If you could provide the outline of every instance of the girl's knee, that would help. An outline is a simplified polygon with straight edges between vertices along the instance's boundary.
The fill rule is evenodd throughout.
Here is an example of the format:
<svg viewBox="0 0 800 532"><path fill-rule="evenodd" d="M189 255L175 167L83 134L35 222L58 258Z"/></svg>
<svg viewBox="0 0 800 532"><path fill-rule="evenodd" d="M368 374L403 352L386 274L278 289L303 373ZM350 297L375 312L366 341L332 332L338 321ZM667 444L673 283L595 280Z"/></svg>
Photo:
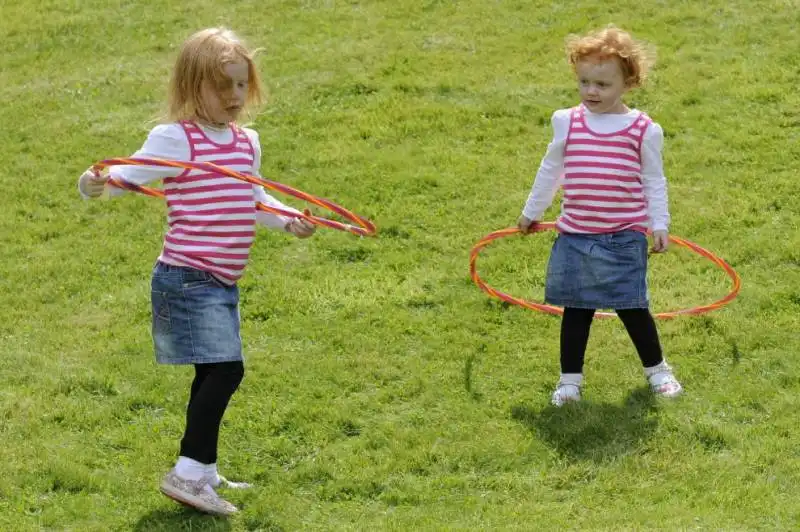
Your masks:
<svg viewBox="0 0 800 532"><path fill-rule="evenodd" d="M229 362L230 366L226 369L226 373L229 377L232 384L239 385L243 379L245 373L244 364L240 360L235 362Z"/></svg>
<svg viewBox="0 0 800 532"><path fill-rule="evenodd" d="M212 372L218 382L223 382L229 385L234 389L240 384L244 376L244 365L242 361L235 361L231 362L225 362L213 364Z"/></svg>

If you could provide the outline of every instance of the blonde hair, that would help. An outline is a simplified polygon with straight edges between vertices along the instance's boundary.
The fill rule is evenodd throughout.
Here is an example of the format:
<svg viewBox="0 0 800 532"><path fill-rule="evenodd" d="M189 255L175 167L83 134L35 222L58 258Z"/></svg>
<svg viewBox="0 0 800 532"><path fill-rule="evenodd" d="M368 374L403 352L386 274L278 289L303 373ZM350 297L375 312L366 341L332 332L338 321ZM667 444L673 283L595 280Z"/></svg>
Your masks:
<svg viewBox="0 0 800 532"><path fill-rule="evenodd" d="M263 103L264 97L262 85L255 66L253 58L257 50L251 52L234 32L225 28L208 28L195 33L184 42L175 63L169 89L168 118L174 121L189 120L208 117L202 97L203 84L208 83L217 90L221 90L230 81L223 68L228 64L242 60L248 64L248 91L245 102L245 111L250 112Z"/></svg>
<svg viewBox="0 0 800 532"><path fill-rule="evenodd" d="M603 29L595 31L583 36L572 35L567 39L566 48L569 62L574 71L578 62L586 60L604 60L613 58L617 60L621 67L626 86L632 88L641 86L646 79L648 72L654 64L655 55L653 50L643 43L632 38L629 33L618 28L612 24Z"/></svg>

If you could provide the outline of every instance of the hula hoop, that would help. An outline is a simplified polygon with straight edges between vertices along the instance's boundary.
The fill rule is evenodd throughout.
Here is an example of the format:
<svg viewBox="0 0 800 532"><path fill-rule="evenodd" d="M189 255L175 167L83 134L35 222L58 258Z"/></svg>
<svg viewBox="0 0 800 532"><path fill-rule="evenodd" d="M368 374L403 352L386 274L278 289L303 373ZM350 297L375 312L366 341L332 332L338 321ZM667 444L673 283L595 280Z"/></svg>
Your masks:
<svg viewBox="0 0 800 532"><path fill-rule="evenodd" d="M346 224L338 221L312 215L310 212L299 213L269 206L259 202L256 209L266 212L296 218L302 218L313 224L349 232L359 236L375 236L376 228L372 222L356 214L333 202L296 189L287 185L246 174L209 162L197 162L177 161L153 158L129 157L131 158L112 158L97 162L91 167L97 172L112 166L123 165L173 167L218 173L288 195L318 206L335 213L357 225ZM119 188L134 191L154 197L164 197L164 191L157 189L129 183L111 177L108 183Z"/></svg>
<svg viewBox="0 0 800 532"><path fill-rule="evenodd" d="M496 231L487 235L475 244L470 253L470 270L471 278L480 289L491 297L516 305L533 310L555 315L563 315L563 308L551 305L533 302L504 293L490 286L478 275L476 264L479 252L491 242L500 238L507 237L521 232L518 228L513 227ZM669 241L689 249L713 262L725 271L732 281L732 289L726 296L710 304L679 310L654 314L654 318L668 319L683 315L697 315L716 310L726 305L736 298L740 290L741 280L737 272L721 258L691 241L675 236L669 235ZM538 223L533 232L541 232L555 228L555 222ZM606 318L617 316L612 312L596 312L595 316Z"/></svg>

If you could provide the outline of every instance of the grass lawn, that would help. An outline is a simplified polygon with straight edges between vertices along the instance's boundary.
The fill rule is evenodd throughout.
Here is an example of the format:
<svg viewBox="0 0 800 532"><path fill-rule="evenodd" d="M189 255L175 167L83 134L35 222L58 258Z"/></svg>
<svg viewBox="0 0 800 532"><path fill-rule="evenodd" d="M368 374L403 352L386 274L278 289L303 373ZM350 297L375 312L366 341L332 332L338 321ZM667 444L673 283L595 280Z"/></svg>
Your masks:
<svg viewBox="0 0 800 532"><path fill-rule="evenodd" d="M0 12L1 179L0 184L0 292L3 298L0 338L0 530L276 530L797 529L800 525L800 425L796 422L800 401L800 91L800 7L795 0L559 2L525 1L170 1L4 0ZM628 103L646 111L664 127L673 232L723 256L743 277L742 295L727 308L707 315L659 322L664 348L687 392L675 402L656 401L649 395L632 345L618 320L596 321L587 353L585 400L574 408L554 409L547 403L558 374L559 319L492 301L477 289L467 275L469 250L483 235L516 222L549 138L552 111L578 102L563 52L564 38L612 22L657 46L659 59L647 87L631 94ZM149 274L165 228L165 206L157 199L134 195L86 203L78 197L75 180L92 162L138 150L160 109L176 48L193 30L228 25L265 51L257 57L271 100L252 125L261 135L264 176L333 200L375 221L381 233L374 240L323 229L307 241L260 229L248 272L240 284L247 373L222 426L219 467L230 478L252 481L258 488L229 498L244 511L227 521L180 508L157 492L157 484L176 457L192 369L156 366L150 339ZM724 272L682 248L650 261L654 312L712 302L730 289ZM551 233L496 241L481 254L480 272L495 288L540 301Z"/></svg>

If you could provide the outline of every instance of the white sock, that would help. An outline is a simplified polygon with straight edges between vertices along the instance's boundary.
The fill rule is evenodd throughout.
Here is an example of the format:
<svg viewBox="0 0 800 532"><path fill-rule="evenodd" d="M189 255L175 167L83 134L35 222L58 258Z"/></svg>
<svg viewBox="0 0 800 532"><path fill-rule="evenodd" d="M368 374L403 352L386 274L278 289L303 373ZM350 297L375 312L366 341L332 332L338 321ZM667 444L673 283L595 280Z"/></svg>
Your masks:
<svg viewBox="0 0 800 532"><path fill-rule="evenodd" d="M214 464L209 464L205 466L206 475L212 478L210 482L213 487L217 487L221 482L221 480L218 473L217 464L213 463Z"/></svg>
<svg viewBox="0 0 800 532"><path fill-rule="evenodd" d="M646 377L650 377L658 373L667 372L671 371L670 366L666 362L666 360L662 360L662 362L657 365L648 368L644 368L644 372Z"/></svg>
<svg viewBox="0 0 800 532"><path fill-rule="evenodd" d="M567 384L576 386L580 387L582 383L583 375L580 373L561 373L560 377L559 384Z"/></svg>
<svg viewBox="0 0 800 532"><path fill-rule="evenodd" d="M202 479L207 474L206 465L187 457L180 456L175 466L175 470L178 476L184 479L194 481Z"/></svg>

